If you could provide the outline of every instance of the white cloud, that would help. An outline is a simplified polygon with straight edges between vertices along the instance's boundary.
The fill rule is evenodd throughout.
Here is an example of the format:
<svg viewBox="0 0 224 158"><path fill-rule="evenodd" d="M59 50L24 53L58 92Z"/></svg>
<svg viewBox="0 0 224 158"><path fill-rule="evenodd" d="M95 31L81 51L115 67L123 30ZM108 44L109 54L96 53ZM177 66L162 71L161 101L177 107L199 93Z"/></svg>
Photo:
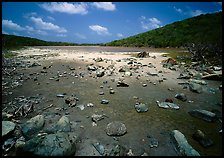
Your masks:
<svg viewBox="0 0 224 158"><path fill-rule="evenodd" d="M55 36L60 37L67 37L67 35L63 34L58 34Z"/></svg>
<svg viewBox="0 0 224 158"><path fill-rule="evenodd" d="M26 28L26 30L31 32L34 31L34 28L29 26L24 27Z"/></svg>
<svg viewBox="0 0 224 158"><path fill-rule="evenodd" d="M48 19L52 21L56 21L55 20L53 17L49 16L47 16Z"/></svg>
<svg viewBox="0 0 224 158"><path fill-rule="evenodd" d="M79 33L75 33L75 36L82 39L86 39L86 36L83 35Z"/></svg>
<svg viewBox="0 0 224 158"><path fill-rule="evenodd" d="M90 29L94 31L99 35L110 35L110 33L109 33L107 28L99 25L93 25L89 26Z"/></svg>
<svg viewBox="0 0 224 158"><path fill-rule="evenodd" d="M115 4L114 4L111 2L93 2L93 4L92 5L99 9L102 9L108 11L112 11L116 10L116 8Z"/></svg>
<svg viewBox="0 0 224 158"><path fill-rule="evenodd" d="M178 8L177 9L174 5L175 12L176 11L180 13L184 12L183 11L182 9Z"/></svg>
<svg viewBox="0 0 224 158"><path fill-rule="evenodd" d="M156 29L157 28L161 27L161 21L160 21L156 18L155 17L147 19L146 17L142 16L141 15L140 20L141 24L143 29L148 30Z"/></svg>
<svg viewBox="0 0 224 158"><path fill-rule="evenodd" d="M11 30L18 31L22 31L25 29L19 25L15 23L10 20L2 20L2 27L4 27Z"/></svg>
<svg viewBox="0 0 224 158"><path fill-rule="evenodd" d="M121 38L124 37L123 34L119 33L117 33L117 37Z"/></svg>
<svg viewBox="0 0 224 158"><path fill-rule="evenodd" d="M40 30L36 30L35 33L42 35L48 35L47 32Z"/></svg>
<svg viewBox="0 0 224 158"><path fill-rule="evenodd" d="M70 14L79 14L84 15L88 13L87 9L87 5L83 3L79 3L78 5L78 3L74 4L75 3L59 2L53 2L49 3L45 3L40 5L40 7L41 7L46 10L53 13L54 12L58 12Z"/></svg>
<svg viewBox="0 0 224 158"><path fill-rule="evenodd" d="M57 25L51 23L45 22L40 18L31 17L31 19L30 17L31 21L33 21L38 29L45 30L49 30L54 31L60 33L66 33L67 31L65 28L57 26Z"/></svg>
<svg viewBox="0 0 224 158"><path fill-rule="evenodd" d="M189 15L193 16L197 16L203 14L204 14L204 12L200 10L194 10L196 11L191 10L190 12L189 10Z"/></svg>
<svg viewBox="0 0 224 158"><path fill-rule="evenodd" d="M2 29L2 34L7 34L8 36L9 33L3 30Z"/></svg>

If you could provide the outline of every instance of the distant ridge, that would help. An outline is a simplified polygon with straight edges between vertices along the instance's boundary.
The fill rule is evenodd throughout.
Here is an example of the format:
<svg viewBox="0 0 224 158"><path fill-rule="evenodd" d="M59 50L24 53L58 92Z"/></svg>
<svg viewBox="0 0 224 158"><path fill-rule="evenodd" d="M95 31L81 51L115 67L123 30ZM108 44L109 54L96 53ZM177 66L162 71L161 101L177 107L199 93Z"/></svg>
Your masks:
<svg viewBox="0 0 224 158"><path fill-rule="evenodd" d="M143 33L137 34L137 35L126 38L120 40L116 40L105 44L107 46L125 46L130 47L128 46L135 47L180 47L190 43L196 43L215 44L221 47L222 45L222 12L217 12L219 13L207 14L198 16L169 24L163 27Z"/></svg>

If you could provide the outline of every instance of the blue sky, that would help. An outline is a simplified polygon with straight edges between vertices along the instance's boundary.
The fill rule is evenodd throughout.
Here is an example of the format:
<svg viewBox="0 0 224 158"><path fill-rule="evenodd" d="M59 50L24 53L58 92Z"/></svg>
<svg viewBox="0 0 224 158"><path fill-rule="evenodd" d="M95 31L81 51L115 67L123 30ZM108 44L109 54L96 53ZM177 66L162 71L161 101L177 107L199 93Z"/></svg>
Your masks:
<svg viewBox="0 0 224 158"><path fill-rule="evenodd" d="M222 2L2 2L2 33L24 36L36 38L48 41L58 41L78 43L103 43L128 37L136 34L141 33L164 26L173 22L208 13L212 13L222 11Z"/></svg>

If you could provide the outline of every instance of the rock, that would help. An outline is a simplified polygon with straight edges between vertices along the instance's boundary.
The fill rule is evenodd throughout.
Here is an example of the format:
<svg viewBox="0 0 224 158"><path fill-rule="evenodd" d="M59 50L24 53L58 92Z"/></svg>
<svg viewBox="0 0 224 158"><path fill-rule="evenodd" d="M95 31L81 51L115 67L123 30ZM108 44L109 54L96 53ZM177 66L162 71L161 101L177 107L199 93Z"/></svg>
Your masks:
<svg viewBox="0 0 224 158"><path fill-rule="evenodd" d="M70 132L71 131L71 127L70 122L68 118L69 117L64 116L63 115L57 123L55 127L54 128L55 133L56 131L63 132Z"/></svg>
<svg viewBox="0 0 224 158"><path fill-rule="evenodd" d="M24 137L29 139L33 137L33 135L34 135L40 130L43 128L45 122L44 120L44 116L42 115L38 115L32 118L22 125L22 132L24 135Z"/></svg>
<svg viewBox="0 0 224 158"><path fill-rule="evenodd" d="M170 98L168 98L164 101L167 102L173 103L173 100Z"/></svg>
<svg viewBox="0 0 224 158"><path fill-rule="evenodd" d="M22 150L33 155L40 156L73 156L75 153L76 149L74 141L70 139L70 138L67 133L61 132L59 132L55 134L50 134L45 136L39 137L35 137L26 142Z"/></svg>
<svg viewBox="0 0 224 158"><path fill-rule="evenodd" d="M63 94L57 94L57 97L62 98L64 98L65 95Z"/></svg>
<svg viewBox="0 0 224 158"><path fill-rule="evenodd" d="M116 145L111 151L109 155L110 156L126 156L127 150L126 148L120 145Z"/></svg>
<svg viewBox="0 0 224 158"><path fill-rule="evenodd" d="M97 67L95 66L91 66L91 65L86 68L91 71L96 71L97 69Z"/></svg>
<svg viewBox="0 0 224 158"><path fill-rule="evenodd" d="M93 107L94 106L93 103L89 103L88 102L87 107Z"/></svg>
<svg viewBox="0 0 224 158"><path fill-rule="evenodd" d="M104 92L100 91L102 92L99 92L99 95L104 95Z"/></svg>
<svg viewBox="0 0 224 158"><path fill-rule="evenodd" d="M164 60L163 59L161 63L166 64L170 64L172 67L172 65L176 65L177 64L176 60L172 58L167 58L169 59Z"/></svg>
<svg viewBox="0 0 224 158"><path fill-rule="evenodd" d="M119 72L126 72L125 68L124 67L120 67L118 71Z"/></svg>
<svg viewBox="0 0 224 158"><path fill-rule="evenodd" d="M101 104L108 104L110 102L108 100L104 99L102 99L101 102Z"/></svg>
<svg viewBox="0 0 224 158"><path fill-rule="evenodd" d="M218 71L222 70L222 67L220 67L214 66L213 69L214 71Z"/></svg>
<svg viewBox="0 0 224 158"><path fill-rule="evenodd" d="M170 108L177 109L178 111L179 107L179 106L176 105L176 104L168 102L161 102L161 103L158 101L156 101L158 106L161 108L167 108L165 109Z"/></svg>
<svg viewBox="0 0 224 158"><path fill-rule="evenodd" d="M214 122L216 119L216 114L206 110L195 109L195 110L190 111L188 112L191 116L199 118L209 122Z"/></svg>
<svg viewBox="0 0 224 158"><path fill-rule="evenodd" d="M143 112L147 112L148 110L148 106L144 105L146 104L140 103L141 104L137 103L136 102L135 107L136 111L139 113Z"/></svg>
<svg viewBox="0 0 224 158"><path fill-rule="evenodd" d="M146 87L148 85L146 84L142 84L143 87Z"/></svg>
<svg viewBox="0 0 224 158"><path fill-rule="evenodd" d="M2 121L2 137L3 137L7 136L15 130L15 128L16 124L10 121Z"/></svg>
<svg viewBox="0 0 224 158"><path fill-rule="evenodd" d="M149 53L144 51L142 52L141 52L137 54L137 58L144 58L149 57Z"/></svg>
<svg viewBox="0 0 224 158"><path fill-rule="evenodd" d="M188 74L183 74L181 73L177 79L190 79L192 77Z"/></svg>
<svg viewBox="0 0 224 158"><path fill-rule="evenodd" d="M22 135L20 138L16 140L15 146L15 150L17 155L20 155L20 153L23 148L25 144L25 139Z"/></svg>
<svg viewBox="0 0 224 158"><path fill-rule="evenodd" d="M192 138L193 136L193 140L194 139L200 143L203 147L208 147L214 144L212 140L205 135L201 130L197 130L193 135Z"/></svg>
<svg viewBox="0 0 224 158"><path fill-rule="evenodd" d="M110 90L109 92L110 94L114 94L116 92L114 90Z"/></svg>
<svg viewBox="0 0 224 158"><path fill-rule="evenodd" d="M104 74L104 70L101 70L96 73L97 77L101 77L104 76L105 72Z"/></svg>
<svg viewBox="0 0 224 158"><path fill-rule="evenodd" d="M129 149L128 154L127 152L127 156L134 156L133 151L132 153L132 149Z"/></svg>
<svg viewBox="0 0 224 158"><path fill-rule="evenodd" d="M195 83L203 85L207 85L207 81L206 83L204 80L190 79L189 82Z"/></svg>
<svg viewBox="0 0 224 158"><path fill-rule="evenodd" d="M125 72L125 76L132 76L132 73L128 71L129 72Z"/></svg>
<svg viewBox="0 0 224 158"><path fill-rule="evenodd" d="M150 136L148 136L149 138L149 144L150 148L156 147L157 149L158 145L158 140L157 139Z"/></svg>
<svg viewBox="0 0 224 158"><path fill-rule="evenodd" d="M177 130L173 130L171 133L171 137L173 140L174 144L176 148L180 153L183 156L200 156L200 154L194 149L192 147L188 142L185 137L181 132Z"/></svg>
<svg viewBox="0 0 224 158"><path fill-rule="evenodd" d="M75 107L80 108L80 110L84 110L85 106L84 108L84 104L83 106L82 104Z"/></svg>
<svg viewBox="0 0 224 158"><path fill-rule="evenodd" d="M4 153L5 153L9 152L12 148L13 147L14 147L16 139L15 136L14 138L10 138L5 141L4 142L2 146L2 149Z"/></svg>
<svg viewBox="0 0 224 158"><path fill-rule="evenodd" d="M141 156L148 156L148 154L144 152Z"/></svg>
<svg viewBox="0 0 224 158"><path fill-rule="evenodd" d="M102 62L104 60L100 57L99 57L94 61L98 62Z"/></svg>
<svg viewBox="0 0 224 158"><path fill-rule="evenodd" d="M153 76L158 76L158 73L156 72L147 72L148 75Z"/></svg>
<svg viewBox="0 0 224 158"><path fill-rule="evenodd" d="M176 94L175 97L176 98L180 100L185 102L187 99L186 95L183 93L179 93L181 94Z"/></svg>
<svg viewBox="0 0 224 158"><path fill-rule="evenodd" d="M129 85L128 84L123 82L124 81L118 81L117 86L118 87L129 87Z"/></svg>
<svg viewBox="0 0 224 158"><path fill-rule="evenodd" d="M215 80L222 81L222 74L211 74L203 76L200 78L210 80Z"/></svg>
<svg viewBox="0 0 224 158"><path fill-rule="evenodd" d="M10 121L13 117L13 115L11 114L5 113L7 112L2 112L2 120L5 121Z"/></svg>
<svg viewBox="0 0 224 158"><path fill-rule="evenodd" d="M190 83L189 85L189 89L193 92L198 93L202 93L202 88L200 84L194 83Z"/></svg>
<svg viewBox="0 0 224 158"><path fill-rule="evenodd" d="M98 141L97 143L93 143L93 145L95 148L100 154L101 155L103 155L105 150L103 145L101 145Z"/></svg>
<svg viewBox="0 0 224 158"><path fill-rule="evenodd" d="M126 134L127 130L124 124L118 121L114 121L114 122L109 123L106 128L106 131L107 135L112 136L121 136L125 134Z"/></svg>
<svg viewBox="0 0 224 158"><path fill-rule="evenodd" d="M91 116L92 120L92 121L96 122L101 120L104 119L103 115L94 114Z"/></svg>
<svg viewBox="0 0 224 158"><path fill-rule="evenodd" d="M65 99L65 103L70 105L71 107L76 106L76 104L78 100L78 98L71 96L70 96Z"/></svg>

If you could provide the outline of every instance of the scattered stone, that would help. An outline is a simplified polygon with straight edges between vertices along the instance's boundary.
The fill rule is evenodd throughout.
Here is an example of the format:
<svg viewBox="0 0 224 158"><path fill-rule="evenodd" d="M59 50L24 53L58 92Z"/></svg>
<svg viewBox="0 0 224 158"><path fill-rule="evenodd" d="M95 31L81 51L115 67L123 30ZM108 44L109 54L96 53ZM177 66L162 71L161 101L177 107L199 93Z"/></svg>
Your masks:
<svg viewBox="0 0 224 158"><path fill-rule="evenodd" d="M22 125L22 133L24 134L25 138L29 138L28 139L32 138L34 134L35 134L40 130L43 128L45 122L44 117L43 115L38 115L32 118Z"/></svg>
<svg viewBox="0 0 224 158"><path fill-rule="evenodd" d="M11 114L5 113L7 112L2 112L2 120L5 121L10 121L13 117L13 115Z"/></svg>
<svg viewBox="0 0 224 158"><path fill-rule="evenodd" d="M174 89L172 88L168 88L169 91L174 91Z"/></svg>
<svg viewBox="0 0 224 158"><path fill-rule="evenodd" d="M95 66L91 66L91 65L86 68L91 71L96 71L97 69L97 67Z"/></svg>
<svg viewBox="0 0 224 158"><path fill-rule="evenodd" d="M101 70L96 73L97 77L101 77L104 76L105 72L104 74L104 70Z"/></svg>
<svg viewBox="0 0 224 158"><path fill-rule="evenodd" d="M181 73L177 79L190 79L191 77L191 75L187 74L183 74Z"/></svg>
<svg viewBox="0 0 224 158"><path fill-rule="evenodd" d="M18 155L19 155L20 150L21 151L25 144L25 139L22 135L20 138L16 140L15 146L15 150Z"/></svg>
<svg viewBox="0 0 224 158"><path fill-rule="evenodd" d="M211 74L203 76L200 78L210 80L215 80L222 81L222 74Z"/></svg>
<svg viewBox="0 0 224 158"><path fill-rule="evenodd" d="M100 94L98 95L104 95L104 92L102 91L98 93Z"/></svg>
<svg viewBox="0 0 224 158"><path fill-rule="evenodd" d="M144 58L149 57L149 53L144 51L142 52L141 52L137 54L137 58Z"/></svg>
<svg viewBox="0 0 224 158"><path fill-rule="evenodd" d="M164 101L166 102L173 103L173 100L170 98L168 98Z"/></svg>
<svg viewBox="0 0 224 158"><path fill-rule="evenodd" d="M148 106L144 105L146 104L140 103L141 104L137 103L136 102L135 107L136 111L139 113L143 112L147 112L148 110Z"/></svg>
<svg viewBox="0 0 224 158"><path fill-rule="evenodd" d="M128 73L126 70L125 75L126 76L132 76L132 73L128 71Z"/></svg>
<svg viewBox="0 0 224 158"><path fill-rule="evenodd" d="M43 70L41 70L41 73L47 73L47 71Z"/></svg>
<svg viewBox="0 0 224 158"><path fill-rule="evenodd" d="M101 102L101 104L108 104L110 102L108 100L104 99L102 99Z"/></svg>
<svg viewBox="0 0 224 158"><path fill-rule="evenodd" d="M181 94L176 94L175 97L176 98L184 102L188 99L187 98L185 94L183 93L179 93Z"/></svg>
<svg viewBox="0 0 224 158"><path fill-rule="evenodd" d="M84 110L85 106L84 108L84 105L77 105L76 107L81 109L79 110Z"/></svg>
<svg viewBox="0 0 224 158"><path fill-rule="evenodd" d="M89 103L88 102L87 107L93 107L94 106L93 103Z"/></svg>
<svg viewBox="0 0 224 158"><path fill-rule="evenodd" d="M156 147L157 149L158 145L158 140L155 138L150 136L146 136L149 138L149 144L150 148L152 148Z"/></svg>
<svg viewBox="0 0 224 158"><path fill-rule="evenodd" d="M202 88L200 84L194 83L190 83L189 85L189 89L193 92L198 93L202 93Z"/></svg>
<svg viewBox="0 0 224 158"><path fill-rule="evenodd" d="M208 85L206 84L208 83L203 80L190 79L189 82L195 83L203 85Z"/></svg>
<svg viewBox="0 0 224 158"><path fill-rule="evenodd" d="M161 60L163 61L160 63L165 64L170 64L172 66L177 64L176 60L172 58L169 58L165 60Z"/></svg>
<svg viewBox="0 0 224 158"><path fill-rule="evenodd" d="M104 117L103 115L94 114L91 116L92 120L92 121L96 122L101 120L105 118Z"/></svg>
<svg viewBox="0 0 224 158"><path fill-rule="evenodd" d="M107 135L112 136L121 136L125 134L126 134L127 130L124 124L118 121L114 121L114 122L109 123L106 128L106 131Z"/></svg>
<svg viewBox="0 0 224 158"><path fill-rule="evenodd" d="M57 94L57 97L62 98L64 98L65 95L63 94Z"/></svg>
<svg viewBox="0 0 224 158"><path fill-rule="evenodd" d="M71 96L70 96L65 99L65 103L70 105L72 107L76 106L76 104L78 100L78 98Z"/></svg>
<svg viewBox="0 0 224 158"><path fill-rule="evenodd" d="M146 84L142 84L143 87L146 87L148 85Z"/></svg>
<svg viewBox="0 0 224 158"><path fill-rule="evenodd" d="M110 90L109 92L110 94L114 94L116 92L114 90Z"/></svg>
<svg viewBox="0 0 224 158"><path fill-rule="evenodd" d="M70 122L68 118L69 117L64 116L63 115L57 123L55 127L56 131L63 132L70 132L71 131L71 127Z"/></svg>
<svg viewBox="0 0 224 158"><path fill-rule="evenodd" d="M117 86L118 87L129 87L129 85L128 84L123 82L124 81L118 81Z"/></svg>
<svg viewBox="0 0 224 158"><path fill-rule="evenodd" d="M101 145L98 141L97 143L93 143L93 145L95 148L100 154L101 155L103 155L105 150L103 145Z"/></svg>
<svg viewBox="0 0 224 158"><path fill-rule="evenodd" d="M147 72L148 75L153 76L158 76L158 73L154 72Z"/></svg>
<svg viewBox="0 0 224 158"><path fill-rule="evenodd" d="M127 152L127 156L134 156L133 151L132 153L132 149L129 149L128 154Z"/></svg>
<svg viewBox="0 0 224 158"><path fill-rule="evenodd" d="M120 145L116 145L111 151L109 155L110 156L126 156L127 151L126 148Z"/></svg>
<svg viewBox="0 0 224 158"><path fill-rule="evenodd" d="M185 137L181 132L177 130L173 130L171 133L171 137L173 140L174 144L176 148L180 153L183 156L200 156L200 154L194 149L192 147L188 142Z"/></svg>
<svg viewBox="0 0 224 158"><path fill-rule="evenodd" d="M16 127L15 123L14 123L10 121L2 121L2 137L3 137L7 136L15 130L15 125Z"/></svg>
<svg viewBox="0 0 224 158"><path fill-rule="evenodd" d="M199 118L209 122L214 122L216 119L216 114L206 110L195 109L195 110L190 111L188 112L191 116Z"/></svg>
<svg viewBox="0 0 224 158"><path fill-rule="evenodd" d="M148 156L148 154L144 152L141 156Z"/></svg>
<svg viewBox="0 0 224 158"><path fill-rule="evenodd" d="M4 141L3 146L2 144L2 149L4 153L5 153L9 152L12 148L13 147L14 147L16 139L15 136L14 138L10 138Z"/></svg>
<svg viewBox="0 0 224 158"><path fill-rule="evenodd" d="M222 70L222 67L220 67L214 66L213 69L214 71L218 71Z"/></svg>
<svg viewBox="0 0 224 158"><path fill-rule="evenodd" d="M200 143L203 147L208 147L214 144L212 140L205 135L201 130L197 130L193 135L192 138L193 136L193 140L194 139Z"/></svg>
<svg viewBox="0 0 224 158"><path fill-rule="evenodd" d="M176 104L168 102L161 102L161 103L158 101L156 101L158 106L161 108L167 108L165 109L169 108L176 109L178 110L179 108L180 107L176 105Z"/></svg>
<svg viewBox="0 0 224 158"><path fill-rule="evenodd" d="M104 60L100 57L95 60L97 62L102 62Z"/></svg>
<svg viewBox="0 0 224 158"><path fill-rule="evenodd" d="M68 134L63 132L59 132L55 134L50 134L45 136L39 137L37 136L33 138L26 142L23 148L23 151L30 154L38 156L73 156L75 153L76 149L75 145L74 140L71 140Z"/></svg>

